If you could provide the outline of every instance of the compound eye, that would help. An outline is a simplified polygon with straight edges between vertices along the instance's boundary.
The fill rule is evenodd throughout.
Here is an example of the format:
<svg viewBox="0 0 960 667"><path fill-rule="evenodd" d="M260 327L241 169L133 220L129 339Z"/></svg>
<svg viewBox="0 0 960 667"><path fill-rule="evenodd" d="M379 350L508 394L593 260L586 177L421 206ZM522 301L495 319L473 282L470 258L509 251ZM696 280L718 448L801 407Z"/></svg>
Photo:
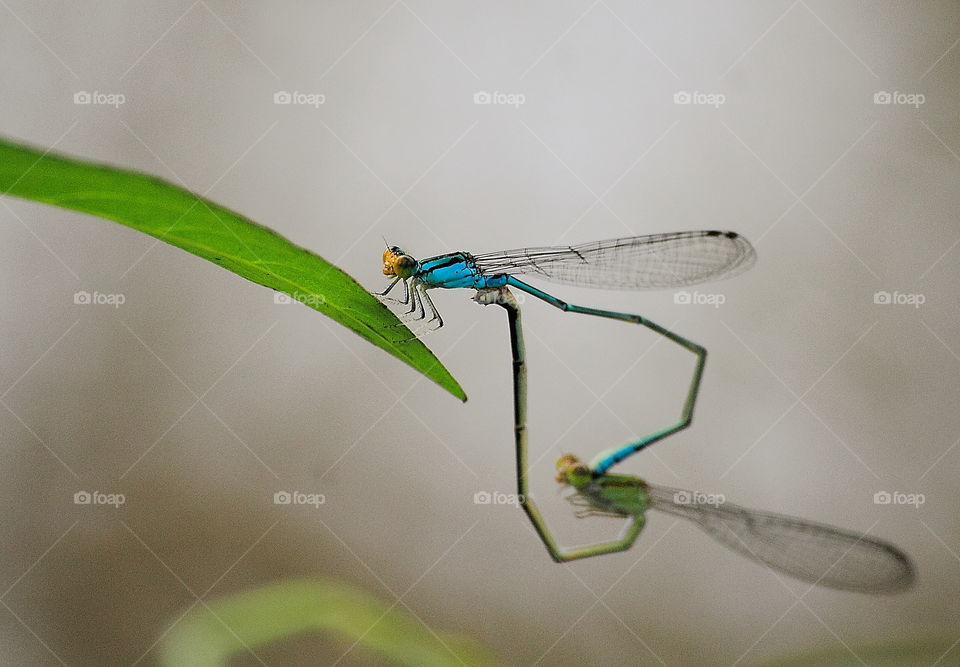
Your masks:
<svg viewBox="0 0 960 667"><path fill-rule="evenodd" d="M391 270L393 274L401 278L407 278L413 275L416 270L417 262L412 256L404 254L397 256L395 255L391 260Z"/></svg>
<svg viewBox="0 0 960 667"><path fill-rule="evenodd" d="M589 482L592 477L590 470L584 463L579 463L570 467L567 472L566 479L567 482L577 488L579 488Z"/></svg>

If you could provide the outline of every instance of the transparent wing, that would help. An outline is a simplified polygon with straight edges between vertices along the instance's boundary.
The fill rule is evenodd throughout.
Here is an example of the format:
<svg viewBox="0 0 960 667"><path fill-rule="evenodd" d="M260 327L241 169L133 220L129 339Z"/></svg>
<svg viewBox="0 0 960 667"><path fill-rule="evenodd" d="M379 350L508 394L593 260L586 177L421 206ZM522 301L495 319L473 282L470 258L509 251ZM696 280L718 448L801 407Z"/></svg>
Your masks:
<svg viewBox="0 0 960 667"><path fill-rule="evenodd" d="M691 520L724 545L748 558L805 581L837 589L869 593L888 593L907 589L914 581L914 570L909 558L894 545L863 535L782 515L748 509L728 503L707 504L686 501L703 499L687 491L649 485L648 492L653 508Z"/></svg>
<svg viewBox="0 0 960 667"><path fill-rule="evenodd" d="M708 231L690 231L613 239L570 246L527 248L473 255L478 268L486 275L509 274L535 274L551 282L599 288L623 289L676 288L731 277L748 269L755 262L755 252L749 241L734 232Z"/></svg>

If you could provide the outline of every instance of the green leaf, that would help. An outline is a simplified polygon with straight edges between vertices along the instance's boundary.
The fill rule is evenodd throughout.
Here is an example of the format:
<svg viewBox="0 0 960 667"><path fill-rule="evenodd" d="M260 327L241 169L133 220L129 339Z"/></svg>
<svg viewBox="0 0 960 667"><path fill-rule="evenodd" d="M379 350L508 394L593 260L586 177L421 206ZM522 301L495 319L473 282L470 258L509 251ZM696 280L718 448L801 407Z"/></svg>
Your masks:
<svg viewBox="0 0 960 667"><path fill-rule="evenodd" d="M355 643L402 665L444 667L469 665L478 667L496 664L489 652L472 640L453 635L438 635L408 613L363 591L335 581L318 579L304 579L287 581L205 602L174 623L160 645L160 663L166 667L226 667L232 655L248 653L270 643L318 631L338 643L337 650L344 653Z"/></svg>
<svg viewBox="0 0 960 667"><path fill-rule="evenodd" d="M78 161L0 139L0 192L106 218L145 233L215 263L251 281L285 293L346 326L365 339L402 360L462 400L467 400L463 389L431 351L412 335L391 311L347 274L314 253L295 245L269 229L251 221L237 213L171 183L141 173Z"/></svg>

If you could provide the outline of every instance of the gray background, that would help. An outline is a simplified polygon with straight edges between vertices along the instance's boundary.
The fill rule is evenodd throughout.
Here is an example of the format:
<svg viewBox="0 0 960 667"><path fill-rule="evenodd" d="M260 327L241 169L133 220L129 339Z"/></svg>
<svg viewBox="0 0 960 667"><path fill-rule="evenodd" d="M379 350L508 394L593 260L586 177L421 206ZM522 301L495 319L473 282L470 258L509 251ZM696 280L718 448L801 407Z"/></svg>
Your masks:
<svg viewBox="0 0 960 667"><path fill-rule="evenodd" d="M426 340L471 395L463 406L404 365L305 306L274 304L273 293L149 237L98 219L8 198L0 200L3 242L0 444L0 662L7 664L150 664L153 643L197 596L216 596L291 576L325 574L350 582L412 611L433 630L466 633L494 648L509 664L743 664L814 649L846 649L851 662L863 644L920 637L957 641L960 534L957 519L960 244L960 80L960 7L954 3L705 2L375 3L65 3L0 1L1 126L3 134L55 150L158 174L244 213L341 266L371 289L380 289L381 235L422 257L459 249L477 251L697 228L735 229L756 243L758 266L733 281L698 287L699 295L724 295L722 306L676 304L671 292L621 293L555 288L567 300L644 314L705 345L711 352L694 427L621 466L660 484L719 492L735 502L867 531L902 545L917 561L919 586L904 595L877 598L813 588L750 563L668 516L655 516L631 552L554 566L518 508L474 503L474 493L514 491L507 343L502 311L473 305L466 290L434 295L449 325ZM575 520L552 480L553 460L565 450L585 456L666 424L678 411L691 366L690 356L637 327L569 315L528 302L534 494L565 545L614 536L621 526L612 519ZM258 655L267 664L324 664L339 659L350 644L310 637ZM122 509L73 505L78 489L126 494ZM321 509L273 505L278 489L326 494ZM277 90L324 94L322 106L273 104ZM878 491L925 494L921 507L874 504ZM123 94L121 107L73 104L78 91ZM125 296L120 308L73 303L80 290ZM478 90L523 94L523 105L475 105ZM924 297L921 307L873 303L880 290ZM676 92L725 95L721 106L675 104ZM879 91L924 95L923 105L874 104ZM340 664L368 664L372 657L355 649ZM940 664L960 661L958 645Z"/></svg>

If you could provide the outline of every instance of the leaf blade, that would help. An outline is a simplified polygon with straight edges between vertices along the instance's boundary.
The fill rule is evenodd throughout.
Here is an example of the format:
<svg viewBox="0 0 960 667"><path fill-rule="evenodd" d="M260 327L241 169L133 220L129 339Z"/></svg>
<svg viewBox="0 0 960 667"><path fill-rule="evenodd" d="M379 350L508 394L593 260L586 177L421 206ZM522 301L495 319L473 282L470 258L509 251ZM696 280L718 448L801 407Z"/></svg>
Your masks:
<svg viewBox="0 0 960 667"><path fill-rule="evenodd" d="M68 158L0 138L0 193L44 203L105 218L147 234L221 266L253 282L285 293L335 320L417 370L461 400L467 400L464 391L435 355L418 339L403 341L413 335L386 307L345 272L314 253L296 245L271 230L223 206L166 181L146 174Z"/></svg>

